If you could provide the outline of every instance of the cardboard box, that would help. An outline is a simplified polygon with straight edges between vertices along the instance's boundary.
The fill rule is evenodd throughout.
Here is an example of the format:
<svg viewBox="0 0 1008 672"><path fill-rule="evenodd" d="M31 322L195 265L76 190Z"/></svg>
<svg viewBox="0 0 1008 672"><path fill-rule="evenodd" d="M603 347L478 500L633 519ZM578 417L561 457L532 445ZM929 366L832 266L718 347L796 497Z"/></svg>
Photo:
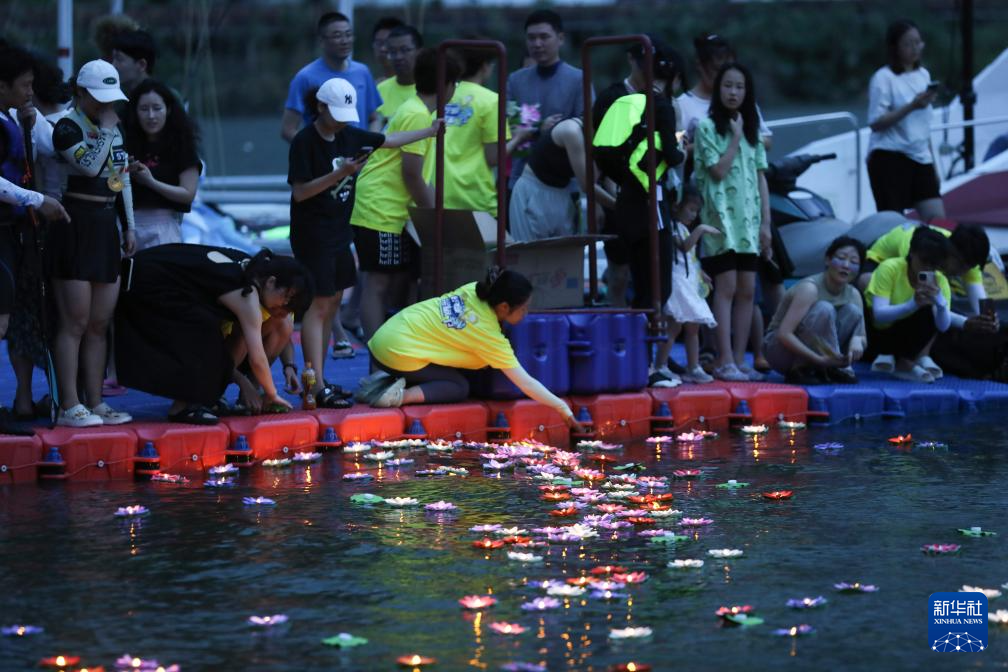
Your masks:
<svg viewBox="0 0 1008 672"><path fill-rule="evenodd" d="M529 242L515 243L508 234L505 249L506 267L527 276L534 286L531 308L536 309L582 307L584 303L584 258L586 245L612 236L578 236L550 238ZM444 214L443 245L443 291L448 291L472 281L482 280L496 260L497 221L490 213L445 209ZM422 265L421 298L435 296L434 267L435 216L434 209L410 208L412 220L420 240Z"/></svg>

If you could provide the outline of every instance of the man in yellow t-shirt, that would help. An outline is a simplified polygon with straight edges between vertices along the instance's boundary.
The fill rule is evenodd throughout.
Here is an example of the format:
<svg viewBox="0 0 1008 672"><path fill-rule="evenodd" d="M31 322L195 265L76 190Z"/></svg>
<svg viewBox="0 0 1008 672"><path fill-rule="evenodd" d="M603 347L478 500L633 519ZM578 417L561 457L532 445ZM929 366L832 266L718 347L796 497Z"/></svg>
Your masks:
<svg viewBox="0 0 1008 672"><path fill-rule="evenodd" d="M434 207L433 191L424 179L425 158L432 153L433 140L429 138L395 149L382 148L375 151L357 179L355 204L351 218L362 281L361 320L366 335L369 339L381 325L389 311L401 309L408 304L410 283L418 274L419 255L417 245L404 229L409 216L408 207L413 202L419 207ZM415 74L417 94L404 102L388 125L386 134L429 128L436 106L437 52L427 48L417 55ZM445 66L445 86L448 97L454 94L454 85L461 73L461 66L456 59L448 57Z"/></svg>
<svg viewBox="0 0 1008 672"><path fill-rule="evenodd" d="M391 29L385 43L385 49L395 75L379 83L377 87L383 102L377 109L377 114L386 122L392 119L403 103L414 96L416 92L414 72L418 53L423 45L422 36L415 27L407 25L402 25Z"/></svg>
<svg viewBox="0 0 1008 672"><path fill-rule="evenodd" d="M951 292L948 280L938 268L947 255L948 242L940 233L928 227L917 227L912 235L907 256L887 259L876 268L864 294L871 318L868 322L868 352L875 356L872 371L890 373L898 378L917 382L930 383L943 374L927 353L935 336L951 327L953 318L950 308Z"/></svg>
<svg viewBox="0 0 1008 672"><path fill-rule="evenodd" d="M493 170L497 163L498 117L498 95L482 85L494 68L494 51L469 49L462 52L465 62L463 78L446 110L444 203L446 208L482 211L497 215L497 192Z"/></svg>
<svg viewBox="0 0 1008 672"><path fill-rule="evenodd" d="M949 238L948 254L938 267L947 277L961 281L970 304L970 313L975 315L980 312L979 301L985 297L982 269L988 257L990 248L989 240L982 227L972 224L959 224L954 231L934 226L927 227ZM871 274L883 261L893 258L905 258L909 252L911 239L915 230L922 225L911 222L907 222L892 229L878 239L868 249L866 262L862 265L861 274L858 279L858 287L863 290L868 286Z"/></svg>

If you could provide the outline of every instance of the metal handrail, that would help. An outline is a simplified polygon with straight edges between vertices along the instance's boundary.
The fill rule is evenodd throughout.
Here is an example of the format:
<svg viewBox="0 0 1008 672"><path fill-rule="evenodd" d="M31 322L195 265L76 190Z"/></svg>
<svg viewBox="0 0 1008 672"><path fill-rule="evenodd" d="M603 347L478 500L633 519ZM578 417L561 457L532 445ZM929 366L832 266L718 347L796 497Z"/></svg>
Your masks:
<svg viewBox="0 0 1008 672"><path fill-rule="evenodd" d="M287 181L287 175L281 174L273 175L249 175L227 176L204 176L200 181L200 186L212 189L223 189L232 188L236 189L249 188L289 188Z"/></svg>
<svg viewBox="0 0 1008 672"><path fill-rule="evenodd" d="M993 117L977 120L976 119L968 121L964 120L931 126L931 133L939 131L978 126L989 125L1004 123L1008 123L1008 116L1002 116L998 117Z"/></svg>
<svg viewBox="0 0 1008 672"><path fill-rule="evenodd" d="M644 34L603 36L589 38L582 44L583 98L584 111L583 128L585 147L585 166L587 193L587 221L589 234L594 235L598 230L595 213L595 175L593 159L592 80L591 50L598 46L639 43L642 47L645 84L644 93L646 97L645 118L647 129L647 173L649 181L649 242L652 254L650 273L653 325L661 319L661 288L659 274L659 250L657 201L657 161L655 153L655 103L653 87L653 67L654 47L649 37ZM589 245L590 300L594 301L597 296L598 275L597 270L597 252L594 245Z"/></svg>
<svg viewBox="0 0 1008 672"><path fill-rule="evenodd" d="M861 173L861 148L860 127L858 119L852 112L832 112L779 119L765 122L767 127L771 129L780 127L805 125L829 121L845 121L849 123L853 130L855 145L856 204L857 212L861 213L861 184L862 180Z"/></svg>
<svg viewBox="0 0 1008 672"><path fill-rule="evenodd" d="M498 267L505 268L505 252L507 216L505 197L507 181L506 170L506 106L507 52L503 42L492 40L474 40L452 39L441 42L437 49L437 118L444 118L446 101L445 93L446 53L449 48L459 47L497 51L498 100L497 139L497 247L496 254ZM445 128L437 134L435 160L435 212L434 287L435 295L440 295L443 290L443 230L444 208L444 156Z"/></svg>

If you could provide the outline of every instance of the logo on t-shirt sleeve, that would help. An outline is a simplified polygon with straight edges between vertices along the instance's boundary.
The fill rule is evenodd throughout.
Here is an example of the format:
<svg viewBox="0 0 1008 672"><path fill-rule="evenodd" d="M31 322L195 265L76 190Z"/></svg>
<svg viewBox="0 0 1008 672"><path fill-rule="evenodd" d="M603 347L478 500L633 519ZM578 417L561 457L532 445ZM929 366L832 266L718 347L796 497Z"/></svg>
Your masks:
<svg viewBox="0 0 1008 672"><path fill-rule="evenodd" d="M466 308L464 301L459 295L453 295L442 298L440 306L441 316L442 321L448 328L461 330L465 328L468 323L465 316Z"/></svg>

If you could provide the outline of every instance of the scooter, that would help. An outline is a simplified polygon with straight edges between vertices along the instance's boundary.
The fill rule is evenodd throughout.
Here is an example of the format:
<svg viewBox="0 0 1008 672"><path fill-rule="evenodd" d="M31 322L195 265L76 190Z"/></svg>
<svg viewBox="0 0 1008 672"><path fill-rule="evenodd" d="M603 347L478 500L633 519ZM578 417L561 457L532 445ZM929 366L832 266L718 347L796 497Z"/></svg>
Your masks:
<svg viewBox="0 0 1008 672"><path fill-rule="evenodd" d="M773 252L778 265L786 277L801 278L821 271L826 250L832 240L842 235L849 235L868 246L891 229L909 221L903 214L895 212L881 212L873 214L852 225L837 218L829 201L810 190L797 186L796 181L809 167L821 161L836 159L836 153L822 155L808 154L787 156L770 164L766 173L770 198L771 221L776 229Z"/></svg>

